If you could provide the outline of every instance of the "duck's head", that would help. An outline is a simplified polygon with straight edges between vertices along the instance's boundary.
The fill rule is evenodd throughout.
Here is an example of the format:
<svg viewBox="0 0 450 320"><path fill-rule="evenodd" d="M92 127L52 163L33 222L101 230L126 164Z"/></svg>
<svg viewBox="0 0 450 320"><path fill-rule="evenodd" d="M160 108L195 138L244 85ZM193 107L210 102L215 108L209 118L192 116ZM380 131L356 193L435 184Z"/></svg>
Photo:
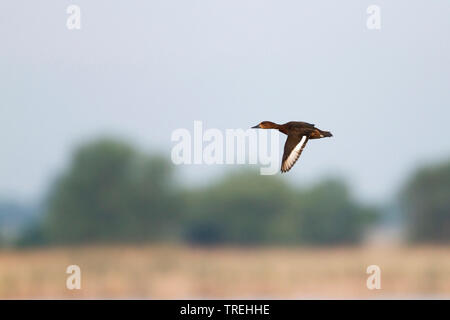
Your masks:
<svg viewBox="0 0 450 320"><path fill-rule="evenodd" d="M278 128L278 125L275 123L268 121L262 121L264 122L260 122L258 125L251 127L253 128L270 129L274 129Z"/></svg>

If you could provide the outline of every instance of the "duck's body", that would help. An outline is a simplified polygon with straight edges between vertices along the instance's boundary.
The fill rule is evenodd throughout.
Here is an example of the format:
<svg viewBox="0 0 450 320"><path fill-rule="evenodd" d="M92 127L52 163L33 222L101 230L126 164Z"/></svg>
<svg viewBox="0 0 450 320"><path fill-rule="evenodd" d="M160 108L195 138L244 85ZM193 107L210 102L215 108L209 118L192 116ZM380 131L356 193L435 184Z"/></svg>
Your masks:
<svg viewBox="0 0 450 320"><path fill-rule="evenodd" d="M318 139L326 137L332 137L331 133L327 131L322 131L314 126L316 125L305 122L301 122L291 121L281 125L268 121L264 121L252 128L271 129L276 129L288 136L284 147L284 151L281 168L282 173L290 170L300 156L308 140L313 139Z"/></svg>

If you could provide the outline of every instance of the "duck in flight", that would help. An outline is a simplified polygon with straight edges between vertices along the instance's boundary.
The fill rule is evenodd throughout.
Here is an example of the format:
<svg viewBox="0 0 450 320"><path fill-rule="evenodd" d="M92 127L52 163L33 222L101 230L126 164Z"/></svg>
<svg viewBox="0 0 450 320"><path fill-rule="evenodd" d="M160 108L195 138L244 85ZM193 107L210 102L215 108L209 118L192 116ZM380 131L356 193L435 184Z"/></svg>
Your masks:
<svg viewBox="0 0 450 320"><path fill-rule="evenodd" d="M284 146L284 150L281 167L281 172L286 172L290 170L299 158L309 139L318 139L326 137L332 137L331 132L320 130L314 126L316 125L305 122L298 122L292 121L281 125L268 121L264 121L251 128L270 129L276 129L288 136Z"/></svg>

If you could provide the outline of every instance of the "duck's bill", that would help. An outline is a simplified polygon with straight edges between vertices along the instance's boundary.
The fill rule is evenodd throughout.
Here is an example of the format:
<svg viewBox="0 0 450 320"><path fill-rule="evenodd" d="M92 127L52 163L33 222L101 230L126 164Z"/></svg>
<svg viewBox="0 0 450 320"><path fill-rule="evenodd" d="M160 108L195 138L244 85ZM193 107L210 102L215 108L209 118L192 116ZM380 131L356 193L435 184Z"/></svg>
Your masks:
<svg viewBox="0 0 450 320"><path fill-rule="evenodd" d="M259 123L258 125L251 127L252 128L260 128L260 127Z"/></svg>

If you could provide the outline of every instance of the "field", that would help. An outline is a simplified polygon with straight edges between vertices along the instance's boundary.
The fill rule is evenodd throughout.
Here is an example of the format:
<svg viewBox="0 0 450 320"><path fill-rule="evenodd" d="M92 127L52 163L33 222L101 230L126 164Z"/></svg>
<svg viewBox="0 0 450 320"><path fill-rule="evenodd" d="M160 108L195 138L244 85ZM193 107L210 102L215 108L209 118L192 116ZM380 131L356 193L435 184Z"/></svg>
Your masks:
<svg viewBox="0 0 450 320"><path fill-rule="evenodd" d="M450 248L421 247L417 248L317 248L201 248L167 246L109 247L88 247L41 249L15 251L4 249L0 251L0 299L20 298L76 298L146 298L150 299L189 298L283 298L291 299L308 298L450 298ZM66 267L73 264L81 266L81 290L67 290L66 285ZM373 264L381 267L381 290L368 290L366 286L366 267Z"/></svg>

